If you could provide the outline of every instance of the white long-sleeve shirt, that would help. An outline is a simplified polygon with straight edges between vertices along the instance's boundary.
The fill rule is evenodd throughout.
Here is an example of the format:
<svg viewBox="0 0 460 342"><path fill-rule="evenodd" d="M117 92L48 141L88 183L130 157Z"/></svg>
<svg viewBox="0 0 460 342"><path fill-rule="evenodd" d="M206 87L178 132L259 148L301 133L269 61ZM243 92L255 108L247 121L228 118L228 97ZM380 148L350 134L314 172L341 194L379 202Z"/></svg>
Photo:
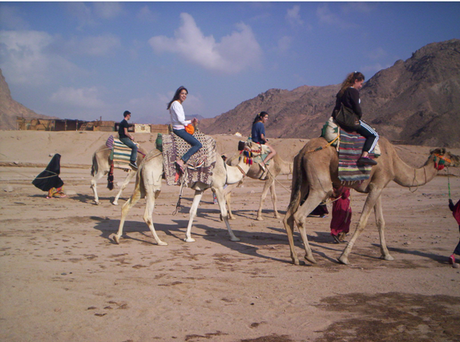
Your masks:
<svg viewBox="0 0 460 342"><path fill-rule="evenodd" d="M185 126L191 123L191 120L186 120L185 117L185 113L182 104L178 101L174 101L171 105L169 110L170 112L171 122L175 130L185 129Z"/></svg>

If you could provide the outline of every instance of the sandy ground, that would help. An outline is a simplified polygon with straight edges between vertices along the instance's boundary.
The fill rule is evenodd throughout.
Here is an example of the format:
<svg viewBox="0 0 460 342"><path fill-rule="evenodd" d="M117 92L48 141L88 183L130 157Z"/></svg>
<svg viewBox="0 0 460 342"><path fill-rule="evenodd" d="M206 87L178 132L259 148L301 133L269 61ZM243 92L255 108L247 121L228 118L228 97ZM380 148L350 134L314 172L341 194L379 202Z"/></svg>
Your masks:
<svg viewBox="0 0 460 342"><path fill-rule="evenodd" d="M406 189L392 182L383 194L387 244L395 261L380 260L378 234L373 217L352 251L349 267L336 262L345 246L333 244L329 232L330 218L311 218L308 234L317 264L291 265L287 239L281 220L274 218L270 198L265 202L264 221L255 221L262 181L249 180L234 192L232 207L237 218L230 223L241 242L231 242L210 191L204 195L192 232L196 243L183 242L193 192L187 189L183 200L184 210L172 216L180 188L163 186L154 214L154 221L159 237L169 246L157 246L142 218L145 203L143 199L131 212L125 226L125 235L119 246L110 239L118 228L121 207L110 204L117 190L109 191L103 181L99 186L100 206L92 205L92 193L89 187L91 155L107 138L108 133L84 132L51 133L2 131L0 135L0 268L0 341L293 341L457 341L460 334L460 269L451 267L447 261L459 238L458 227L447 206L449 179L453 200L460 198L459 170L442 171L431 183L417 189ZM61 199L45 199L45 193L31 185L32 179L43 170L54 153L61 153L61 174L68 197ZM416 166L421 166L428 156L429 147L399 146L398 150L403 159ZM306 142L298 139L273 141L285 160L291 159ZM278 207L283 216L288 205L290 180L283 175L277 184ZM221 153L232 154L236 151L237 136L215 136ZM366 196L352 191L353 231ZM135 136L147 150L153 147L155 136L143 135ZM300 258L304 255L300 238L296 231L296 246ZM131 183L119 201L122 205L133 191ZM124 173L116 170L115 183L122 181Z"/></svg>

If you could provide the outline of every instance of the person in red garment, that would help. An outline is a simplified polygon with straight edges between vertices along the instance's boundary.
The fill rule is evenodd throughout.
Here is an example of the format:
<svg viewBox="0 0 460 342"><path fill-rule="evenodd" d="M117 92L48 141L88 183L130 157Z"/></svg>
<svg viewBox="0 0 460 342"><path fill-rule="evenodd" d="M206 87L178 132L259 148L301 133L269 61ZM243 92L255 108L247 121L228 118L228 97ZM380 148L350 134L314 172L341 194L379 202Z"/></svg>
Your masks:
<svg viewBox="0 0 460 342"><path fill-rule="evenodd" d="M341 187L334 190L334 198L336 199L333 203L332 214L332 218L330 226L331 230L331 234L334 240L334 243L338 243L345 242L344 239L349 230L352 214L352 210L350 206L350 189L346 187Z"/></svg>
<svg viewBox="0 0 460 342"><path fill-rule="evenodd" d="M449 201L449 207L452 212L453 215L459 225L459 232L460 230L460 200L454 205L452 200L450 198ZM460 255L460 241L459 241L454 251L450 257L449 258L449 262L454 266L452 267L458 268L458 263L457 265L455 255Z"/></svg>

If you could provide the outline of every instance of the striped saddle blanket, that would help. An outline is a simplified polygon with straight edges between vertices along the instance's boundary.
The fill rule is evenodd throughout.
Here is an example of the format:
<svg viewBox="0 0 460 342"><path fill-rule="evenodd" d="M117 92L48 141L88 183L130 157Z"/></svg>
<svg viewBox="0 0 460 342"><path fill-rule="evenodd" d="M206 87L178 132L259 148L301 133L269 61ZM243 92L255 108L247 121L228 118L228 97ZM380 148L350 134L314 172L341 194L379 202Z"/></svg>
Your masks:
<svg viewBox="0 0 460 342"><path fill-rule="evenodd" d="M365 141L364 137L357 133L350 133L340 129L340 142L338 150L339 157L338 176L342 183L349 182L358 182L366 180L370 177L372 166L368 165L358 167L357 162L362 152L362 148Z"/></svg>
<svg viewBox="0 0 460 342"><path fill-rule="evenodd" d="M202 143L203 147L189 159L185 176L185 186L191 186L198 182L210 185L212 181L213 170L215 166L217 153L216 148L216 141L211 137L206 135L199 131L195 131L193 136ZM167 185L180 185L180 180L176 175L177 173L175 161L186 153L190 148L190 144L172 132L171 134L164 134L162 137L163 163L165 178Z"/></svg>
<svg viewBox="0 0 460 342"><path fill-rule="evenodd" d="M112 136L110 136L107 141L106 144L107 147L112 149L110 157L110 161L112 159L114 168L127 170L131 170L131 167L129 166L131 153L132 152L131 148L126 145L118 139L116 139ZM139 148L139 144L138 145Z"/></svg>

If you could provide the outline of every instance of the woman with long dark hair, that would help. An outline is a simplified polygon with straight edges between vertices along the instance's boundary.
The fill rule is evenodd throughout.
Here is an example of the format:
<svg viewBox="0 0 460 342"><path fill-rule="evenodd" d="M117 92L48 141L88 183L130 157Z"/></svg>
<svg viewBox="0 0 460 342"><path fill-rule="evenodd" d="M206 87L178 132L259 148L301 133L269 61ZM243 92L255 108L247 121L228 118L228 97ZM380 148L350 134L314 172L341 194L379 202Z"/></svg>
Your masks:
<svg viewBox="0 0 460 342"><path fill-rule="evenodd" d="M177 89L173 98L168 104L167 108L170 113L173 132L184 140L191 145L190 149L180 158L176 160L176 163L179 167L182 172L184 171L187 162L193 154L195 154L203 145L191 134L186 131L185 127L190 124L195 126L198 121L195 117L191 120L185 120L185 113L182 104L186 99L188 94L188 90L182 86Z"/></svg>
<svg viewBox="0 0 460 342"><path fill-rule="evenodd" d="M342 104L346 107L350 108L359 118L359 127L354 131L366 138L361 155L357 162L358 165L375 165L378 163L369 157L369 153L374 149L377 143L379 136L377 132L365 122L361 120L362 116L362 112L360 104L359 90L362 88L365 77L361 72L354 72L347 75L346 79L343 82L340 90L336 96L336 104L334 108L333 115L334 119L336 114L340 109Z"/></svg>

